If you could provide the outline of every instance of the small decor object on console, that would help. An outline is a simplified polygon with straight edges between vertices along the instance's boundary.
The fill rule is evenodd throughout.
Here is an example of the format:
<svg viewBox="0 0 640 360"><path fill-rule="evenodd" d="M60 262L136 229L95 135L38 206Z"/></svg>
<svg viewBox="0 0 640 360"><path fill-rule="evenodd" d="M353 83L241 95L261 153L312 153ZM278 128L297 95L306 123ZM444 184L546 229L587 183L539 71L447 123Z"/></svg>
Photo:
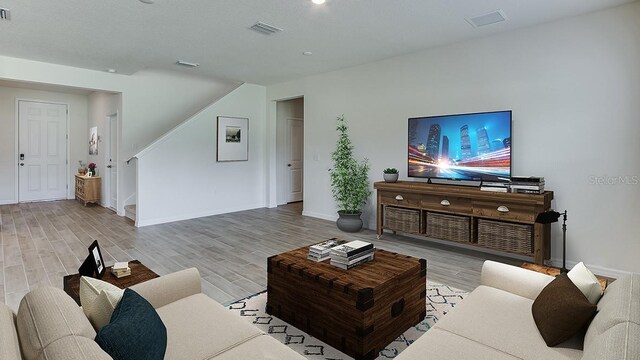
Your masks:
<svg viewBox="0 0 640 360"><path fill-rule="evenodd" d="M384 181L389 183L393 183L397 182L399 174L398 170L395 168L388 168L383 170L383 175Z"/></svg>
<svg viewBox="0 0 640 360"><path fill-rule="evenodd" d="M91 174L91 176L97 176L96 171L96 164L92 162L93 163L89 163L87 167L88 167L89 171Z"/></svg>
<svg viewBox="0 0 640 360"><path fill-rule="evenodd" d="M368 177L369 165L367 160L361 161L356 160L353 156L354 147L347 132L348 128L343 114L337 118L337 124L336 129L339 134L335 150L332 154L332 158L334 165L330 172L331 187L334 198L339 208L339 218L336 223L339 229L346 232L357 232L362 229L363 223L361 216L363 207L371 193Z"/></svg>
<svg viewBox="0 0 640 360"><path fill-rule="evenodd" d="M332 238L326 241L309 247L309 252L307 258L314 261L318 262L326 260L330 258L330 253L332 248L346 243L346 240L339 240L335 238Z"/></svg>
<svg viewBox="0 0 640 360"><path fill-rule="evenodd" d="M540 194L544 193L544 188L545 182L544 177L528 176L514 176L516 177L511 177L511 181L509 185L512 193Z"/></svg>
<svg viewBox="0 0 640 360"><path fill-rule="evenodd" d="M332 248L330 255L331 260L330 264L338 267L347 270L374 259L375 255L375 246L371 243L357 240Z"/></svg>

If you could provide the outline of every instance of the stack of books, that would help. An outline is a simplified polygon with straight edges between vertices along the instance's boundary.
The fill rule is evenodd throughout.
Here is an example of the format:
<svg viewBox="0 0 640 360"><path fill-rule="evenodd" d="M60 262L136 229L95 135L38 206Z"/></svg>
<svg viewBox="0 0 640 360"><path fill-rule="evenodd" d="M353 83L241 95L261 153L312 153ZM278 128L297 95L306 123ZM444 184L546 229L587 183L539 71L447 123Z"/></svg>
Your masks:
<svg viewBox="0 0 640 360"><path fill-rule="evenodd" d="M505 192L505 193L509 191L509 183L507 182L482 182L480 190L482 191L499 192Z"/></svg>
<svg viewBox="0 0 640 360"><path fill-rule="evenodd" d="M324 242L314 245L310 246L309 251L307 258L314 261L318 262L326 260L330 258L330 252L333 247L347 243L343 240L337 240L336 238L332 238Z"/></svg>
<svg viewBox="0 0 640 360"><path fill-rule="evenodd" d="M330 252L330 264L343 269L348 270L361 264L365 263L374 259L375 255L375 247L372 243L356 240L332 248Z"/></svg>
<svg viewBox="0 0 640 360"><path fill-rule="evenodd" d="M544 177L536 177L532 176L526 177L522 177L512 177L511 179L510 188L512 193L542 194L544 192L544 188L545 182Z"/></svg>
<svg viewBox="0 0 640 360"><path fill-rule="evenodd" d="M120 278L131 275L131 270L129 266L128 267L128 262L117 262L113 265L112 270L112 274L118 278Z"/></svg>

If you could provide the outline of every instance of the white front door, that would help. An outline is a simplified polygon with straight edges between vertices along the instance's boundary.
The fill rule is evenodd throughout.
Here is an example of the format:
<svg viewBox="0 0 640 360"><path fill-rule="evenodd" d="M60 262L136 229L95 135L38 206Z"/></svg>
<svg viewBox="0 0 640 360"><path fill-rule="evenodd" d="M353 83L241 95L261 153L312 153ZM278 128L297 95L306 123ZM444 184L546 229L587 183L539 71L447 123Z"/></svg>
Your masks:
<svg viewBox="0 0 640 360"><path fill-rule="evenodd" d="M109 192L108 200L106 206L114 210L117 210L117 114L108 117L108 126L109 132L108 139L106 168L109 185L108 194Z"/></svg>
<svg viewBox="0 0 640 360"><path fill-rule="evenodd" d="M287 170L288 187L287 194L287 202L303 201L303 141L304 135L303 120L301 119L289 118L286 121L286 148Z"/></svg>
<svg viewBox="0 0 640 360"><path fill-rule="evenodd" d="M19 185L19 202L65 199L67 194L67 105L27 101L19 100L18 105L19 137L18 147L19 151L18 167Z"/></svg>

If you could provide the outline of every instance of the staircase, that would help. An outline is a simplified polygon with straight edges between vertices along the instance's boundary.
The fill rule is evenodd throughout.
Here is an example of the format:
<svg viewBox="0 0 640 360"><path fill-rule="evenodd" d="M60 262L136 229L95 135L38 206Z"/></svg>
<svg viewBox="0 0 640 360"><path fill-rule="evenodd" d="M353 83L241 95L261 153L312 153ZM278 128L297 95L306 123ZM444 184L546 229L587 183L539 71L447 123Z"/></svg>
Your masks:
<svg viewBox="0 0 640 360"><path fill-rule="evenodd" d="M134 205L127 205L124 207L125 211L125 217L129 218L135 222L136 220L136 204L132 204Z"/></svg>

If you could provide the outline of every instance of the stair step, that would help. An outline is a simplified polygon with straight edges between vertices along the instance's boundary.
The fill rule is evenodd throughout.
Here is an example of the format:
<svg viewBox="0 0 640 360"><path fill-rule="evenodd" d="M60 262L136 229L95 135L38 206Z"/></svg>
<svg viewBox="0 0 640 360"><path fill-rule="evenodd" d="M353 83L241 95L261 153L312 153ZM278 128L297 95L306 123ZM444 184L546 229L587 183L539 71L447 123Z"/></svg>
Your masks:
<svg viewBox="0 0 640 360"><path fill-rule="evenodd" d="M136 205L134 204L132 205L127 205L124 207L125 211L125 216L135 221L136 219Z"/></svg>

